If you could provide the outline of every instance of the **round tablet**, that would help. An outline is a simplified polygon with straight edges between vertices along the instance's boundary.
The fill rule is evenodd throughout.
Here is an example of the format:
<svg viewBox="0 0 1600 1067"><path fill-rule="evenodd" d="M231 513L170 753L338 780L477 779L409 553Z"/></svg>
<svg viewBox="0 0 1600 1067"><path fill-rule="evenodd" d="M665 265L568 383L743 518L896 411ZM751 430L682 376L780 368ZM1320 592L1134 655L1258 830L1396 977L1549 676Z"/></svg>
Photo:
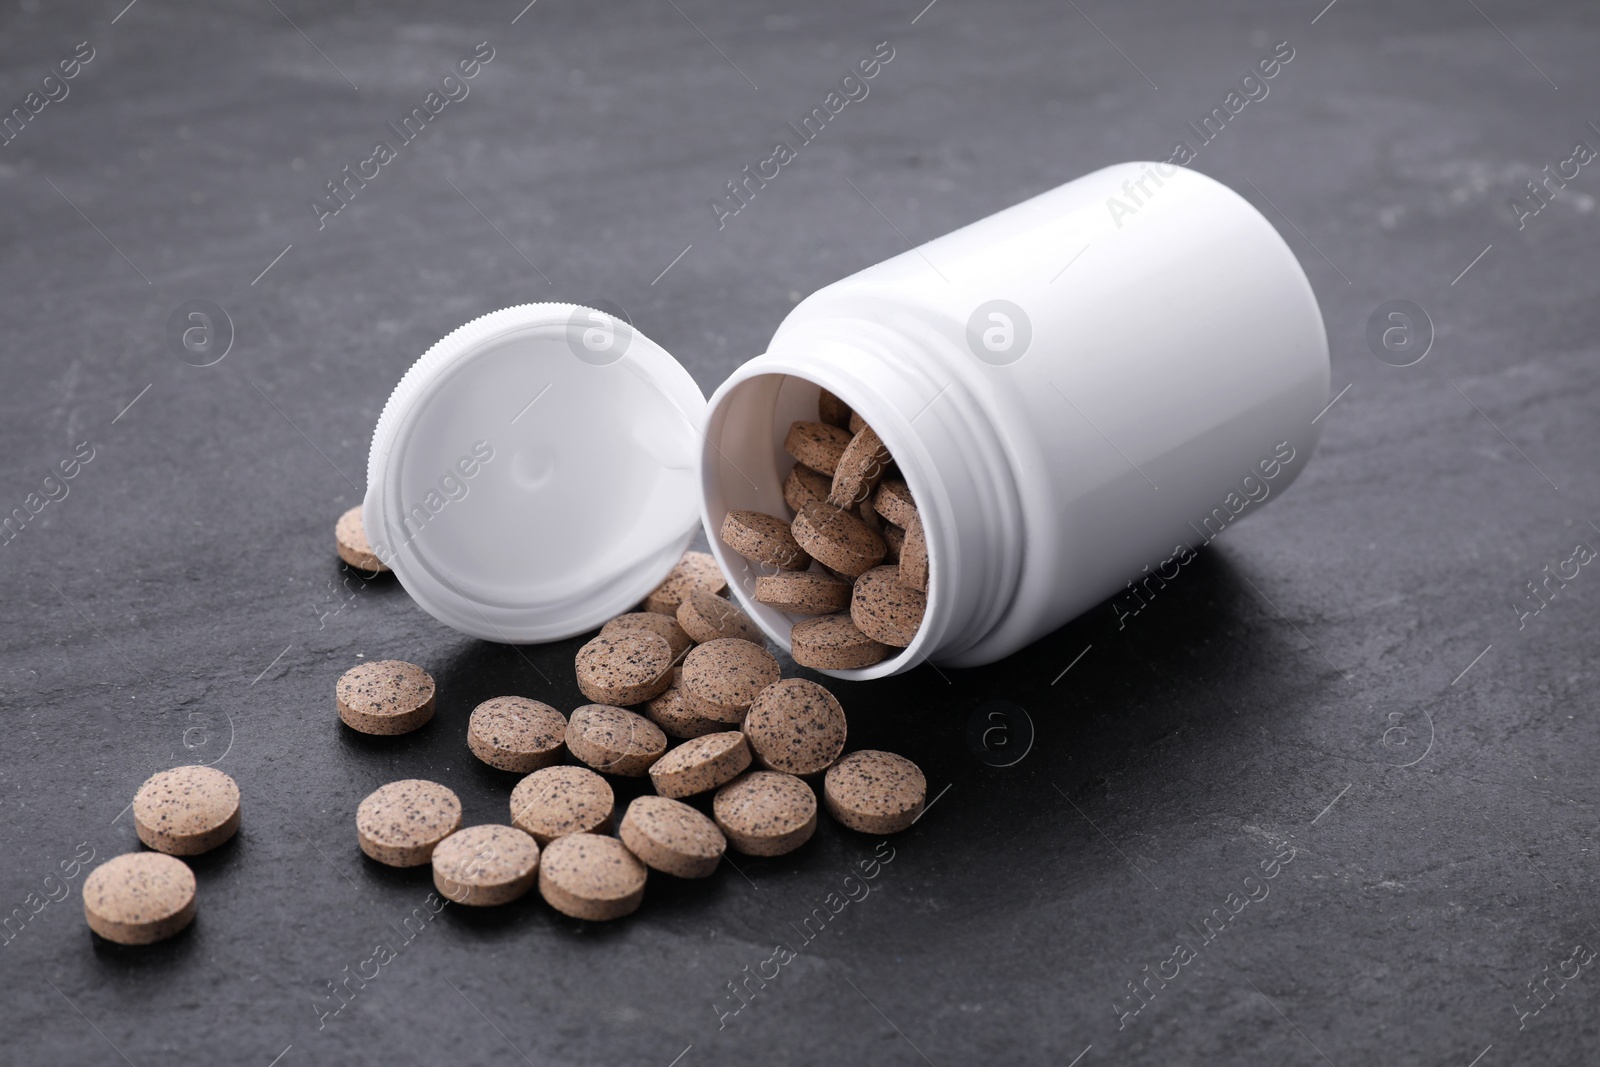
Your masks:
<svg viewBox="0 0 1600 1067"><path fill-rule="evenodd" d="M811 680L791 678L779 681L764 688L751 705L742 728L757 761L765 768L801 776L820 773L833 763L843 751L847 734L846 718L841 705L829 690Z"/></svg>
<svg viewBox="0 0 1600 1067"><path fill-rule="evenodd" d="M926 779L915 763L899 755L875 750L861 750L848 755L829 769L824 779L824 800L830 815L848 828L871 834L887 834L906 829L919 817L923 809L926 792Z"/></svg>
<svg viewBox="0 0 1600 1067"><path fill-rule="evenodd" d="M858 577L854 587L850 609L851 618L857 628L872 639L889 646L902 647L909 645L920 627L926 607L927 594L902 582L896 566L879 566Z"/></svg>
<svg viewBox="0 0 1600 1067"><path fill-rule="evenodd" d="M840 458L853 437L853 431L823 422L796 421L791 425L784 442L784 450L801 464L829 476L835 474Z"/></svg>
<svg viewBox="0 0 1600 1067"><path fill-rule="evenodd" d="M857 516L826 503L811 503L801 510L791 525L793 537L804 551L831 569L853 578L876 566L882 560L887 548L881 536L872 530Z"/></svg>
<svg viewBox="0 0 1600 1067"><path fill-rule="evenodd" d="M485 701L474 709L469 719L467 738L469 748L476 757L490 766L507 771L528 773L553 764L561 758L567 724L566 719L558 710L542 702L521 696L504 696Z"/></svg>
<svg viewBox="0 0 1600 1067"><path fill-rule="evenodd" d="M686 739L725 730L728 724L703 715L688 706L677 678L681 671L681 667L674 669L675 681L665 692L645 704L645 716L657 725L670 737Z"/></svg>
<svg viewBox="0 0 1600 1067"><path fill-rule="evenodd" d="M539 845L544 846L556 839L569 834L603 831L609 828L615 801L610 785L598 774L586 768L560 764L534 772L517 784L510 797L511 820L515 827L533 836Z"/></svg>
<svg viewBox="0 0 1600 1067"><path fill-rule="evenodd" d="M846 424L849 433L853 435L860 432L866 425L860 414L852 410Z"/></svg>
<svg viewBox="0 0 1600 1067"><path fill-rule="evenodd" d="M680 798L715 789L736 777L751 764L751 753L744 734L739 731L724 731L698 737L674 748L650 767L650 776L657 792L663 797Z"/></svg>
<svg viewBox="0 0 1600 1067"><path fill-rule="evenodd" d="M629 777L643 776L667 749L667 738L660 728L644 717L622 708L603 704L591 704L575 709L567 725L566 744L573 756L598 771Z"/></svg>
<svg viewBox="0 0 1600 1067"><path fill-rule="evenodd" d="M805 571L755 577L753 598L788 614L815 615L834 614L848 609L852 590L852 583L821 572Z"/></svg>
<svg viewBox="0 0 1600 1067"><path fill-rule="evenodd" d="M107 940L126 945L143 945L169 938L187 927L196 915L196 880L190 868L181 860L159 852L137 852L117 856L98 866L86 878L82 890L85 919L91 930Z"/></svg>
<svg viewBox="0 0 1600 1067"><path fill-rule="evenodd" d="M443 785L428 780L408 779L392 782L377 789L360 803L356 817L359 844L362 851L377 862L396 867L413 867L428 863L436 845L461 827L462 807L455 793Z"/></svg>
<svg viewBox="0 0 1600 1067"><path fill-rule="evenodd" d="M850 407L839 397L824 388L820 393L818 402L819 416L820 421L832 425L842 427L848 426L852 412Z"/></svg>
<svg viewBox="0 0 1600 1067"><path fill-rule="evenodd" d="M132 808L137 836L145 845L160 852L178 856L196 855L217 847L234 836L240 824L240 792L234 780L225 773L208 766L183 766L155 774L143 783L134 798Z"/></svg>
<svg viewBox="0 0 1600 1067"><path fill-rule="evenodd" d="M610 620L600 630L600 636L613 635L619 631L644 630L657 634L668 642L675 662L694 645L695 641L691 638L671 615L650 611L627 613ZM699 589L689 589L689 595L714 596Z"/></svg>
<svg viewBox="0 0 1600 1067"><path fill-rule="evenodd" d="M886 478L879 485L873 497L873 506L876 512L888 522L903 529L909 526L912 520L917 517L917 510L908 485L902 480L895 478Z"/></svg>
<svg viewBox="0 0 1600 1067"><path fill-rule="evenodd" d="M821 670L837 670L869 666L886 658L890 651L888 647L870 638L859 630L848 615L836 614L807 619L795 625L791 631L791 655L797 664Z"/></svg>
<svg viewBox="0 0 1600 1067"><path fill-rule="evenodd" d="M725 598L696 590L679 606L676 623L693 641L703 643L722 638L736 638L764 646L765 638L758 626L737 606Z"/></svg>
<svg viewBox="0 0 1600 1067"><path fill-rule="evenodd" d="M868 425L854 436L842 455L834 475L828 502L842 509L854 508L868 501L892 461L889 451L875 432Z"/></svg>
<svg viewBox="0 0 1600 1067"><path fill-rule="evenodd" d="M344 562L355 568L375 574L390 571L374 552L365 532L362 517L362 507L358 505L344 512L336 523L335 534L337 553Z"/></svg>
<svg viewBox="0 0 1600 1067"><path fill-rule="evenodd" d="M535 884L540 855L539 847L527 833L513 827L500 825L479 825L460 830L441 841L434 849L431 860L434 884L441 896L458 904L489 906L511 902L526 894Z"/></svg>
<svg viewBox="0 0 1600 1067"><path fill-rule="evenodd" d="M829 476L821 474L797 463L785 478L781 488L786 503L790 509L797 512L803 508L805 504L815 502L825 502L832 489L832 480Z"/></svg>
<svg viewBox="0 0 1600 1067"><path fill-rule="evenodd" d="M595 637L578 651L575 663L578 687L588 699L597 703L620 705L638 704L658 695L671 685L671 670L675 657L666 639L650 631L626 629Z"/></svg>
<svg viewBox="0 0 1600 1067"><path fill-rule="evenodd" d="M685 659L680 685L689 708L703 716L727 723L736 723L741 721L751 702L761 690L781 677L778 661L765 648L743 640L723 638L697 646Z"/></svg>
<svg viewBox="0 0 1600 1067"><path fill-rule="evenodd" d="M906 528L904 540L900 550L898 567L901 581L914 589L926 591L929 578L929 559L923 526L920 518L914 517L910 525Z"/></svg>
<svg viewBox="0 0 1600 1067"><path fill-rule="evenodd" d="M571 917L589 920L606 920L618 918L636 910L642 900L647 874L647 868L616 838L586 833L578 833L558 838L546 848L539 867L538 882L541 895L553 907Z"/></svg>
<svg viewBox="0 0 1600 1067"><path fill-rule="evenodd" d="M399 660L382 660L362 663L345 672L336 683L336 706L341 719L346 725L360 732L376 735L394 735L406 733L421 727L432 718L435 708L435 684L433 678L419 666Z"/></svg>
<svg viewBox="0 0 1600 1067"><path fill-rule="evenodd" d="M714 557L707 552L687 551L668 576L644 601L644 610L670 616L675 614L677 607L691 589L699 588L712 593L721 593L728 585Z"/></svg>
<svg viewBox="0 0 1600 1067"><path fill-rule="evenodd" d="M619 837L628 850L651 869L683 878L706 878L714 872L726 847L726 839L713 821L699 811L680 801L658 796L642 795L631 802L619 825Z"/></svg>
<svg viewBox="0 0 1600 1067"><path fill-rule="evenodd" d="M809 566L811 558L797 543L789 524L771 515L751 510L734 510L727 513L720 528L720 537L725 544L752 562L785 570L804 570Z"/></svg>
<svg viewBox="0 0 1600 1067"><path fill-rule="evenodd" d="M790 852L809 840L816 828L817 804L814 792L803 780L788 774L759 770L750 772L722 787L714 797L713 808L716 823L737 850L748 855L775 856Z"/></svg>

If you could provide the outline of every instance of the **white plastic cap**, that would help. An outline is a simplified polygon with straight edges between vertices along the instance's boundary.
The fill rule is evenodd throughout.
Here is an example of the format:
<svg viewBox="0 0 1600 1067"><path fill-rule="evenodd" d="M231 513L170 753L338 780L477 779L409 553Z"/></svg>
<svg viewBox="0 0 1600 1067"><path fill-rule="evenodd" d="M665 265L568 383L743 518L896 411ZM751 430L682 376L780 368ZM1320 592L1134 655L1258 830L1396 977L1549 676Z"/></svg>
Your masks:
<svg viewBox="0 0 1600 1067"><path fill-rule="evenodd" d="M507 308L471 321L440 340L413 365L393 391L376 426L371 448L363 520L373 548L420 606L450 627L484 639L505 642L547 641L577 635L634 606L669 574L699 524L699 458L706 401L693 379L668 353L617 316L572 304L542 303Z"/></svg>

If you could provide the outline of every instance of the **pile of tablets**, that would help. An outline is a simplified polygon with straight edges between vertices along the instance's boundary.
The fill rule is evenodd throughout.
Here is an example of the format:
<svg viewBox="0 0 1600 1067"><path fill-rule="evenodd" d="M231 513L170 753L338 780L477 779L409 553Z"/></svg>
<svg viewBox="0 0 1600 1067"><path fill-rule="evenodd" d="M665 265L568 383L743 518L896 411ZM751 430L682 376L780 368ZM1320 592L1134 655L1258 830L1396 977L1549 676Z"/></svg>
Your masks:
<svg viewBox="0 0 1600 1067"><path fill-rule="evenodd" d="M894 476L894 459L875 431L833 394L823 390L819 402L819 421L792 423L783 448L796 461L783 483L784 500L793 513L788 520L752 510L729 510L720 527L721 541L764 571L754 582L753 598L790 615L806 617L791 626L791 651L796 663L823 670L866 667L911 644L926 612L929 561L925 537L914 499L906 482Z"/></svg>
<svg viewBox="0 0 1600 1067"><path fill-rule="evenodd" d="M469 751L491 767L526 774L509 793L509 823L461 828L461 802L446 785L414 779L388 783L366 798L357 810L357 839L363 852L378 862L401 867L431 864L435 887L447 900L470 905L508 904L536 887L552 908L581 919L600 920L624 916L640 906L649 870L687 879L713 875L727 847L757 857L781 855L802 846L814 834L820 806L851 829L880 835L906 829L921 814L926 782L917 765L897 755L869 750L844 755L848 729L843 707L826 688L807 679L785 678L752 619L721 595L726 583L711 556L691 551L640 610L611 619L574 657L577 687L590 702L566 714L528 696L502 696L480 703L468 720L466 740ZM376 661L353 667L336 683L336 708L345 725L375 735L419 729L434 714L435 682L420 666L396 661ZM647 778L656 792L635 797L619 817L609 777Z"/></svg>

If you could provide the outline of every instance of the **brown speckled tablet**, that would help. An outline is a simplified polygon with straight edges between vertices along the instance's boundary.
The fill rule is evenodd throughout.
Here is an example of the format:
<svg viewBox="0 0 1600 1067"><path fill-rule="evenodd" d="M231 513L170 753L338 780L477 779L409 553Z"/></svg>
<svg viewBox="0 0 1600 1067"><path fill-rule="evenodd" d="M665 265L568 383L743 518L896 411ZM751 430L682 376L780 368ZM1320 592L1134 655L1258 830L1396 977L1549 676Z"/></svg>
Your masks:
<svg viewBox="0 0 1600 1067"><path fill-rule="evenodd" d="M720 593L727 588L726 580L714 557L704 552L690 551L685 553L668 577L647 597L643 605L644 610L672 616L690 589L698 588L713 593Z"/></svg>
<svg viewBox="0 0 1600 1067"><path fill-rule="evenodd" d="M704 643L721 638L735 638L765 646L765 638L761 630L748 615L726 598L696 591L679 608L677 622L680 628L696 642Z"/></svg>
<svg viewBox="0 0 1600 1067"><path fill-rule="evenodd" d="M668 641L657 634L639 629L626 629L595 637L578 651L575 664L578 687L585 697L597 703L617 705L638 704L657 696L671 686L674 655Z"/></svg>
<svg viewBox="0 0 1600 1067"><path fill-rule="evenodd" d="M833 478L829 501L837 507L848 509L856 507L869 499L892 461L889 451L873 429L868 425L854 436L841 457Z"/></svg>
<svg viewBox="0 0 1600 1067"><path fill-rule="evenodd" d="M853 432L827 423L797 421L792 424L785 438L784 450L802 465L829 476L834 474L840 459L853 436Z"/></svg>
<svg viewBox="0 0 1600 1067"><path fill-rule="evenodd" d="M531 835L541 847L566 834L604 831L609 828L615 801L611 787L601 776L586 768L568 765L560 765L538 770L524 778L513 790L510 800L511 821L515 827Z"/></svg>
<svg viewBox="0 0 1600 1067"><path fill-rule="evenodd" d="M852 410L846 424L848 431L853 435L857 433L866 426L865 422L860 414Z"/></svg>
<svg viewBox="0 0 1600 1067"><path fill-rule="evenodd" d="M820 773L832 764L843 751L847 734L846 718L842 707L830 691L817 683L806 679L790 678L769 685L755 698L741 728L759 764L768 769L801 776Z"/></svg>
<svg viewBox="0 0 1600 1067"><path fill-rule="evenodd" d="M824 780L824 800L829 814L848 828L871 834L887 834L906 829L921 815L926 795L926 779L915 763L899 755L875 750L861 750L848 755L828 770Z"/></svg>
<svg viewBox="0 0 1600 1067"><path fill-rule="evenodd" d="M607 920L622 917L636 910L642 900L647 876L647 868L616 838L585 833L562 836L545 848L539 868L538 882L541 895L553 907L571 917L589 920Z"/></svg>
<svg viewBox="0 0 1600 1067"><path fill-rule="evenodd" d="M917 510L908 485L902 480L895 478L885 478L879 485L873 497L873 508L888 522L905 529L917 515Z"/></svg>
<svg viewBox="0 0 1600 1067"><path fill-rule="evenodd" d="M821 670L838 670L865 667L881 661L889 655L890 648L864 635L844 613L808 619L796 624L791 631L791 655L797 664Z"/></svg>
<svg viewBox="0 0 1600 1067"><path fill-rule="evenodd" d="M905 539L905 532L901 527L891 524L885 524L881 532L887 547L884 562L890 564L897 564L901 556Z"/></svg>
<svg viewBox="0 0 1600 1067"><path fill-rule="evenodd" d="M832 490L832 479L797 463L785 478L782 486L782 490L785 501L791 510L798 512L808 503L825 501Z"/></svg>
<svg viewBox="0 0 1600 1067"><path fill-rule="evenodd" d="M781 677L778 661L764 648L747 641L725 638L698 645L685 659L680 686L690 710L728 724L741 721L751 702L761 690Z"/></svg>
<svg viewBox="0 0 1600 1067"><path fill-rule="evenodd" d="M819 418L821 422L840 427L848 427L852 410L840 397L823 388L820 393L818 402Z"/></svg>
<svg viewBox="0 0 1600 1067"><path fill-rule="evenodd" d="M455 903L476 906L491 906L511 902L525 895L535 885L540 852L535 840L522 830L502 825L479 825L460 830L438 843L431 857L433 882L441 896Z"/></svg>
<svg viewBox="0 0 1600 1067"><path fill-rule="evenodd" d="M603 704L581 706L573 712L567 726L566 745L573 756L596 770L615 775L633 777L643 776L667 749L667 738L658 726L644 717L622 708Z"/></svg>
<svg viewBox="0 0 1600 1067"><path fill-rule="evenodd" d="M236 783L229 775L214 768L196 765L179 767L153 775L140 788L134 798L132 808L137 836L150 848L175 856L197 855L216 847L234 836L240 824L240 793Z"/></svg>
<svg viewBox="0 0 1600 1067"><path fill-rule="evenodd" d="M814 833L817 821L816 793L804 781L792 775L769 771L752 771L722 787L713 800L714 819L735 849L748 855L775 856L790 852L804 844Z"/></svg>
<svg viewBox="0 0 1600 1067"><path fill-rule="evenodd" d="M679 798L712 790L726 783L748 768L751 762L751 753L744 734L738 731L726 731L705 735L677 746L650 767L650 776L657 792L664 797Z"/></svg>
<svg viewBox="0 0 1600 1067"><path fill-rule="evenodd" d="M558 710L542 702L521 696L504 696L485 701L476 707L469 718L467 740L469 748L477 758L492 767L525 774L556 763L561 758L567 724L566 719Z"/></svg>
<svg viewBox="0 0 1600 1067"><path fill-rule="evenodd" d="M754 585L754 599L789 614L814 615L834 614L848 609L852 588L851 583L824 573L806 571L756 577Z"/></svg>
<svg viewBox="0 0 1600 1067"><path fill-rule="evenodd" d="M631 801L619 826L619 836L623 844L640 860L652 869L683 878L701 878L713 874L726 848L726 840L714 822L699 811L679 801L660 796L643 795Z"/></svg>
<svg viewBox="0 0 1600 1067"><path fill-rule="evenodd" d="M362 507L358 505L344 512L336 523L335 535L337 552L341 559L352 567L371 573L386 572L390 570L376 555L365 533L362 517Z"/></svg>
<svg viewBox="0 0 1600 1067"><path fill-rule="evenodd" d="M435 708L435 684L433 678L419 666L399 660L380 660L360 664L344 673L336 682L336 706L342 722L359 732L376 735L394 735L406 733L425 725L433 716Z"/></svg>
<svg viewBox="0 0 1600 1067"><path fill-rule="evenodd" d="M609 783L585 766L563 766L544 767L517 783L517 789L510 790L510 822L522 832L530 833L541 846L571 833L596 833L611 829L611 810L617 804Z"/></svg>
<svg viewBox="0 0 1600 1067"><path fill-rule="evenodd" d="M851 620L865 635L885 645L904 647L910 644L921 624L926 607L926 593L911 587L900 580L899 568L895 566L879 566L865 573L855 582L850 609Z"/></svg>
<svg viewBox="0 0 1600 1067"><path fill-rule="evenodd" d="M929 559L923 526L919 517L914 517L910 525L906 528L898 565L901 581L916 589L926 591L929 578Z"/></svg>
<svg viewBox="0 0 1600 1067"><path fill-rule="evenodd" d="M726 730L728 724L707 717L690 708L684 698L680 684L676 681L663 693L645 704L645 716L657 725L670 737L687 739ZM681 677L681 667L674 669L675 677Z"/></svg>
<svg viewBox="0 0 1600 1067"><path fill-rule="evenodd" d="M428 863L437 844L461 827L462 806L455 793L443 785L428 780L408 779L393 782L378 788L360 803L356 817L359 844L362 851L377 862L396 867L411 867Z"/></svg>
<svg viewBox="0 0 1600 1067"><path fill-rule="evenodd" d="M877 565L888 549L881 536L873 531L857 516L826 503L812 503L801 510L791 525L793 537L803 550L832 570L853 578Z"/></svg>
<svg viewBox="0 0 1600 1067"><path fill-rule="evenodd" d="M651 611L644 611L625 614L609 620L600 630L600 636L612 636L619 632L644 630L655 633L668 641L675 662L682 657L695 642L683 629L672 615ZM689 596L697 594L704 596L714 595L699 589L690 589Z"/></svg>
<svg viewBox="0 0 1600 1067"><path fill-rule="evenodd" d="M85 919L91 930L105 939L124 945L150 944L170 937L187 927L196 915L196 879L185 862L160 852L136 852L117 856L95 868L86 878L82 890Z"/></svg>
<svg viewBox="0 0 1600 1067"><path fill-rule="evenodd" d="M733 550L753 562L786 570L805 570L812 559L798 544L787 522L770 515L750 510L733 510L726 515L720 529L720 538Z"/></svg>

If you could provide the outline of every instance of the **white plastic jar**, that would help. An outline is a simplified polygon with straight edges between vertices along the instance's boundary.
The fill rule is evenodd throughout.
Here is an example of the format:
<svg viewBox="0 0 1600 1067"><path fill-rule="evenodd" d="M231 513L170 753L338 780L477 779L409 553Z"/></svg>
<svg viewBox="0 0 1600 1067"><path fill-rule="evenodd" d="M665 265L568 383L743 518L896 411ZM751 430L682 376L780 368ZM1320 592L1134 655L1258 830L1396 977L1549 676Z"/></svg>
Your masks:
<svg viewBox="0 0 1600 1067"><path fill-rule="evenodd" d="M752 599L756 569L716 537L727 510L745 508L787 516L780 485L793 462L781 445L792 421L816 419L819 388L838 394L880 434L914 495L929 543L928 611L912 644L873 667L826 672L850 679L900 673L926 660L960 667L995 662L1139 580L1148 581L1293 481L1316 445L1329 379L1326 333L1312 290L1294 255L1268 221L1236 193L1206 176L1165 164L1122 164L1090 174L830 285L799 303L780 325L766 353L737 368L701 411L693 381L664 351L620 321L573 305L524 305L469 323L431 349L398 386L374 434L364 518L373 542L421 606L456 628L495 640L544 640L581 633L637 603L667 572L692 537L694 505L738 601L785 650L792 619ZM504 460L478 464L477 485L435 512L425 506L432 471L481 441ZM562 529L577 512L582 531Z"/></svg>

